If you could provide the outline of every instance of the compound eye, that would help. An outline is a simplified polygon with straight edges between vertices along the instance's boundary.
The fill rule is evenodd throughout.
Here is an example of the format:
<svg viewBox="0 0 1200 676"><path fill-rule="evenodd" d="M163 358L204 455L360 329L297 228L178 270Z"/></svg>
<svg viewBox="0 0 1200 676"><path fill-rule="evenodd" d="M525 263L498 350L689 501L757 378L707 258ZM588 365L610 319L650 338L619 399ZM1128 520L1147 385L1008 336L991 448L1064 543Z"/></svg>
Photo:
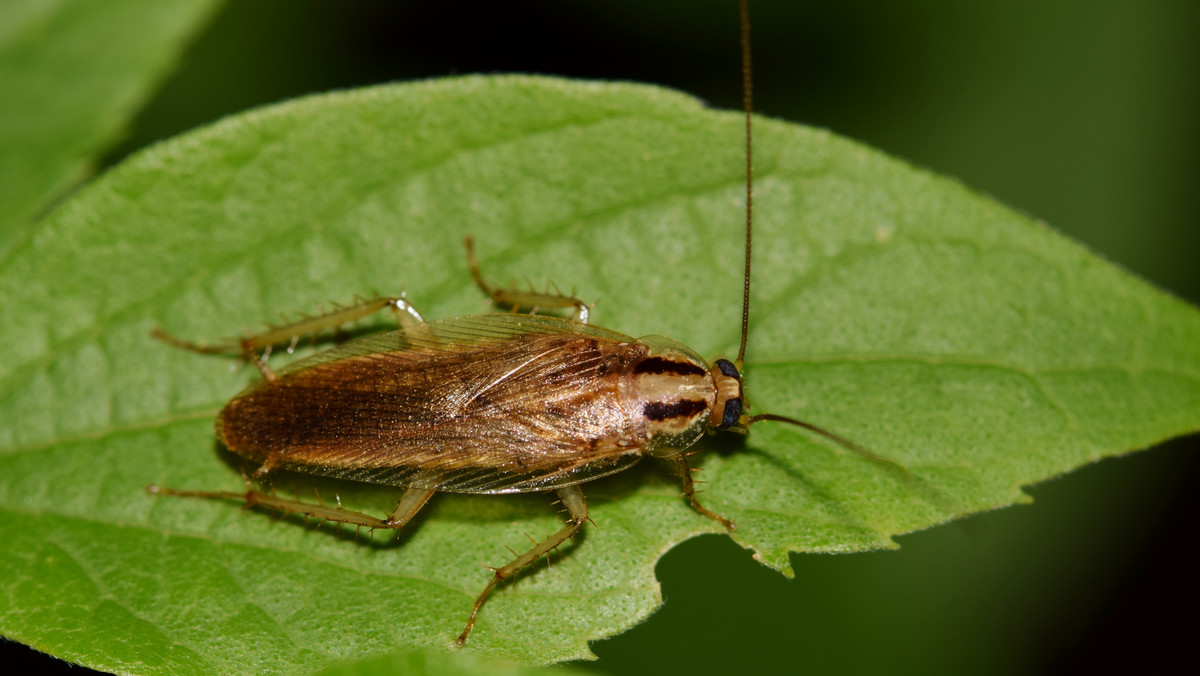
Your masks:
<svg viewBox="0 0 1200 676"><path fill-rule="evenodd" d="M717 428L723 430L728 429L737 423L742 413L742 401L739 397L726 401L721 423Z"/></svg>
<svg viewBox="0 0 1200 676"><path fill-rule="evenodd" d="M725 359L717 359L715 362L715 366L720 370L723 375L736 378L740 381L741 374L733 363Z"/></svg>

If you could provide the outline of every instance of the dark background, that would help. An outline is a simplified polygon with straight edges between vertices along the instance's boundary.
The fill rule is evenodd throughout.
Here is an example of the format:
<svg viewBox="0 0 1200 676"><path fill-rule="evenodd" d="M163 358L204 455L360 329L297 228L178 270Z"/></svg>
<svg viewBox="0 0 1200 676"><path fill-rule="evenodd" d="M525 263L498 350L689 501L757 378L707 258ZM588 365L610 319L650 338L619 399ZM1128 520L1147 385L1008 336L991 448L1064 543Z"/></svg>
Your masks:
<svg viewBox="0 0 1200 676"><path fill-rule="evenodd" d="M964 182L1077 238L1105 257L1194 302L1200 299L1200 275L1196 275L1200 97L1195 75L1200 48L1200 5L1187 0L1063 3L1016 0L990 4L943 0L919 3L759 1L753 4L757 109L764 114L830 129ZM847 671L1012 673L1154 667L1174 658L1191 662L1197 586L1196 438L1187 438L1140 455L1106 461L1029 489L1036 502L901 538L901 551L839 556L794 555L795 581L767 570L725 537L701 537L672 550L657 567L668 604L647 622L626 634L593 645L601 660L583 668L609 674ZM230 3L195 40L175 73L134 121L127 140L108 154L106 165L147 144L244 109L308 93L399 80L478 72L525 72L650 82L690 92L719 107L740 108L736 2L661 0L649 8L631 1L529 2L256 0ZM22 649L8 643L2 659Z"/></svg>

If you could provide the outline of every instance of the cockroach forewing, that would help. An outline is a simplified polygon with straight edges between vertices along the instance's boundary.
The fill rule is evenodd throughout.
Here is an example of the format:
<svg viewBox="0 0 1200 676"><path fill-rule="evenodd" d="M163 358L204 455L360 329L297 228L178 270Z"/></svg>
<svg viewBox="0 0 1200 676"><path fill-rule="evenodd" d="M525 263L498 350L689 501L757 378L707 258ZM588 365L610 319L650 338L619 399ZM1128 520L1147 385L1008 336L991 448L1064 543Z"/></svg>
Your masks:
<svg viewBox="0 0 1200 676"><path fill-rule="evenodd" d="M624 470L641 458L644 420L620 404L618 375L623 366L646 355L649 347L627 336L566 319L501 313L435 321L410 329L362 338L299 361L280 371L276 380L253 385L232 400L218 418L218 433L230 450L269 467L395 486L465 493L499 493L541 491L575 484Z"/></svg>

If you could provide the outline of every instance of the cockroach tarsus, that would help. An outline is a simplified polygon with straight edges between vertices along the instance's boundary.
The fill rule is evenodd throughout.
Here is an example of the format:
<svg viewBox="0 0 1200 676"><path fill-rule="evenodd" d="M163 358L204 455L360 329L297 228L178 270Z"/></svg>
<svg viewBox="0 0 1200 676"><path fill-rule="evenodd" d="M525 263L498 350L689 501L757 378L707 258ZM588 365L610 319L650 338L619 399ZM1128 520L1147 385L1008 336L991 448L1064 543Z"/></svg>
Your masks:
<svg viewBox="0 0 1200 676"><path fill-rule="evenodd" d="M494 494L554 491L569 515L564 527L497 569L476 599L457 643L465 644L492 589L578 533L590 516L581 484L628 468L647 455L675 462L686 499L697 512L733 531L735 523L704 506L697 496L688 450L703 434L723 430L743 432L765 419L796 425L835 442L876 463L898 467L846 439L807 422L772 414L748 415L744 410L741 375L748 333L753 182L752 167L749 25L746 2L741 0L741 15L746 147L746 231L741 338L737 358L708 361L680 342L660 336L633 338L589 324L590 306L572 295L507 288L489 283L480 271L470 236L464 239L470 278L495 304L510 307L514 313L470 316L427 322L403 295L375 297L282 325L242 339L210 345L181 340L157 328L152 335L176 347L200 353L239 355L257 367L263 379L234 397L216 417L216 434L226 448L258 465L254 479L285 470L406 488L395 508L383 517L276 496L249 486L244 492L181 490L147 486L152 494L236 500L245 504L367 528L399 530L438 492ZM273 371L266 363L272 346L289 344L386 310L397 319L399 330L355 339ZM570 308L570 319L516 311Z"/></svg>

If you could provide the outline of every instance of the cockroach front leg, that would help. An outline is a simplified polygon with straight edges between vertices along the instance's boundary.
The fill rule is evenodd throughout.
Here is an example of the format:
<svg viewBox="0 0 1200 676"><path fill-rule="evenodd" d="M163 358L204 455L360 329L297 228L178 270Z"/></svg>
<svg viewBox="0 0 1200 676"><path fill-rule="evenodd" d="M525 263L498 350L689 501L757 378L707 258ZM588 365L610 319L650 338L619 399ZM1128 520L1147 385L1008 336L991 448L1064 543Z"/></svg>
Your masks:
<svg viewBox="0 0 1200 676"><path fill-rule="evenodd" d="M498 583L514 575L523 568L533 563L539 558L555 549L578 532L588 518L586 501L581 488L577 485L557 490L558 496L569 512L570 518L567 525L554 534L504 566L494 569L492 578L478 597L463 631L457 639L459 645L464 645L472 630L479 612L487 598Z"/></svg>
<svg viewBox="0 0 1200 676"><path fill-rule="evenodd" d="M287 344L291 350L301 338L312 336L366 317L387 308L391 310L401 327L406 330L416 330L425 324L419 312L402 296L377 297L314 316L305 316L294 322L270 327L265 331L241 339L211 344L198 343L177 338L158 328L152 330L152 336L176 347L203 354L238 354L256 366L266 381L274 380L275 376L265 363L275 345Z"/></svg>
<svg viewBox="0 0 1200 676"><path fill-rule="evenodd" d="M722 524L729 531L736 529L736 524L731 520L704 507L696 497L695 484L691 473L697 469L689 466L686 454L681 452L676 457L682 480L684 495L689 501L692 507L701 514Z"/></svg>
<svg viewBox="0 0 1200 676"><path fill-rule="evenodd" d="M474 252L473 239L470 235L464 238L469 271L476 285L497 304L510 307L514 309L529 308L535 312L542 308L574 308L573 319L585 324L589 322L589 306L580 299L560 293L541 293L531 290L526 291L515 288L503 288L489 284L483 278Z"/></svg>
<svg viewBox="0 0 1200 676"><path fill-rule="evenodd" d="M245 492L180 490L164 488L152 483L146 487L147 492L156 495L162 495L239 501L248 506L263 506L287 514L299 514L336 522L376 529L398 530L408 523L434 494L433 490L407 489L393 511L382 519L359 512L321 505L316 505L298 500L283 498L248 487Z"/></svg>

